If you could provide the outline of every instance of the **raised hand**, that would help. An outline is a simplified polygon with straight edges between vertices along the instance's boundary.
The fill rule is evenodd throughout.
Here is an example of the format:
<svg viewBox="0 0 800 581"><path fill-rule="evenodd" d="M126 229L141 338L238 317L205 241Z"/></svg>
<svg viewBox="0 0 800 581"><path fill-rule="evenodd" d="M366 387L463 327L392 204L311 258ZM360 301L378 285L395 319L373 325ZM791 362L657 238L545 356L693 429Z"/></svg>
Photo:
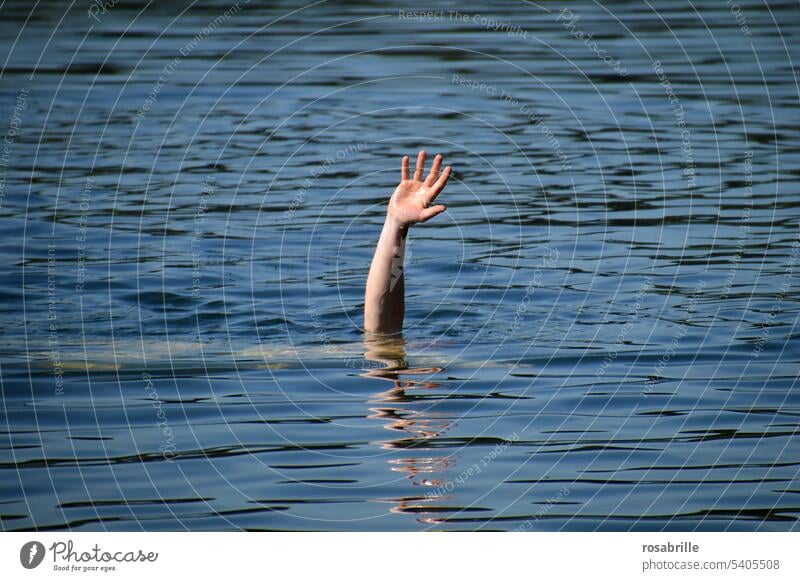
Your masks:
<svg viewBox="0 0 800 581"><path fill-rule="evenodd" d="M410 174L410 161L408 156L403 156L401 164L401 181L392 195L388 207L388 215L400 225L405 226L425 221L447 210L443 204L431 205L444 188L451 174L451 167L446 167L440 176L440 171L443 159L441 155L436 155L430 173L423 179L426 151L419 151L413 178Z"/></svg>
<svg viewBox="0 0 800 581"><path fill-rule="evenodd" d="M365 330L370 333L387 334L401 333L404 319L404 271L405 243L410 225L429 220L446 209L444 205L432 205L435 199L445 186L451 173L451 167L446 167L441 173L442 155L436 156L430 173L423 180L424 166L426 155L425 151L419 151L414 176L410 176L408 155L403 157L401 167L401 181L390 198L386 220L378 242L368 276L365 292Z"/></svg>

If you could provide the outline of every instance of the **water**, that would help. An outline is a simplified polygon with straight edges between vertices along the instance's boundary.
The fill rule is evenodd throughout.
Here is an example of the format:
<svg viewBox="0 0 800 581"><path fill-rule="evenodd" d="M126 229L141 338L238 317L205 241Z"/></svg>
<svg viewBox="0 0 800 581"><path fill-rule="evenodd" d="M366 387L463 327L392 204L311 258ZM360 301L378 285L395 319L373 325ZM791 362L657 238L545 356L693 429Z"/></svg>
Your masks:
<svg viewBox="0 0 800 581"><path fill-rule="evenodd" d="M4 2L0 26L5 66L0 83L4 134L2 218L2 394L0 524L4 530L791 530L800 518L797 276L800 236L800 123L796 69L799 27L795 2L570 3L571 17L557 2L438 3L445 13L420 20L398 15L417 6L373 2L241 4L117 3L103 11L89 3L45 2L29 16L29 2ZM367 342L361 332L363 286L388 197L398 179L400 155L421 149L443 153L456 171L443 196L448 212L412 231L407 268L407 320L403 341Z"/></svg>

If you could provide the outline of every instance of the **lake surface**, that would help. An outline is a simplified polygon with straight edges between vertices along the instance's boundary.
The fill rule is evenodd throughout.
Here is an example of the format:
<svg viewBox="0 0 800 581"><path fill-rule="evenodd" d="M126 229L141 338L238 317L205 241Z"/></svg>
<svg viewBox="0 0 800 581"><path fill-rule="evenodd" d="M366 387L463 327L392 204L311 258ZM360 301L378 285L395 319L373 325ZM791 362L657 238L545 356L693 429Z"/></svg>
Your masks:
<svg viewBox="0 0 800 581"><path fill-rule="evenodd" d="M763 530L797 530L800 517L799 279L800 261L800 91L796 75L800 29L797 2L709 2L577 2L469 2L444 2L422 6L367 1L239 3L57 2L5 2L0 9L2 153L0 321L0 525L3 530ZM402 154L443 152L455 173L441 199L449 211L411 232L406 269L406 328L403 340L366 340L361 331L364 282ZM440 10L424 17L408 10Z"/></svg>

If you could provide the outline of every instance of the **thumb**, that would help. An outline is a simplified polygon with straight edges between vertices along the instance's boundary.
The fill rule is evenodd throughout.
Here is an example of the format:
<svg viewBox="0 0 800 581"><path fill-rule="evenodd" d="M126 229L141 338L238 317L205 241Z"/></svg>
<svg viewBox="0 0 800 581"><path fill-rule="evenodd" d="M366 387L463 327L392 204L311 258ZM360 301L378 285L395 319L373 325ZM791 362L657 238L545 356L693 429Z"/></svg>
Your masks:
<svg viewBox="0 0 800 581"><path fill-rule="evenodd" d="M421 220L423 223L446 210L446 206L439 204L422 210L421 215Z"/></svg>

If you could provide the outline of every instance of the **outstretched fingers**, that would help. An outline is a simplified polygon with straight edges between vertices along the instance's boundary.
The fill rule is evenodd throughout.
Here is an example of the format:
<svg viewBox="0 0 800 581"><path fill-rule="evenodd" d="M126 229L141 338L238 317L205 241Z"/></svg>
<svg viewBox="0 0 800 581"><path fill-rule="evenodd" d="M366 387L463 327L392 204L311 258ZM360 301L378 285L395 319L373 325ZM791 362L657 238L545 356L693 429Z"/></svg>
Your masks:
<svg viewBox="0 0 800 581"><path fill-rule="evenodd" d="M421 181L423 176L424 171L424 167L426 156L426 152L423 150L421 150L418 155L416 163L414 178L415 181Z"/></svg>
<svg viewBox="0 0 800 581"><path fill-rule="evenodd" d="M431 171L425 181L425 186L429 187L435 182L438 176L441 167L442 159L442 155L438 154L435 157L433 165Z"/></svg>
<svg viewBox="0 0 800 581"><path fill-rule="evenodd" d="M406 155L402 157L401 166L401 179L404 181L409 180L410 174L410 162L409 157Z"/></svg>

